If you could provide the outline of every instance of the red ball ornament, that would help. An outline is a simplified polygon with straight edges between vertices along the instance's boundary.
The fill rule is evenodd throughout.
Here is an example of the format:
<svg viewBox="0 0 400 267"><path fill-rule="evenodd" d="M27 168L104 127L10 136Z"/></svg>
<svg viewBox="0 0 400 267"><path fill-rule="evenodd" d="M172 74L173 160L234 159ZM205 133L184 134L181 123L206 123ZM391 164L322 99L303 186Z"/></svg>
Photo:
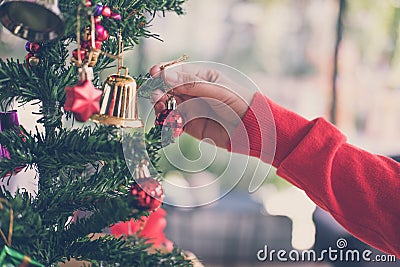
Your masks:
<svg viewBox="0 0 400 267"><path fill-rule="evenodd" d="M94 23L96 24L100 24L102 20L102 17L98 16L94 17Z"/></svg>
<svg viewBox="0 0 400 267"><path fill-rule="evenodd" d="M164 127L168 127L172 129L174 138L176 138L180 136L183 132L184 122L184 120L180 111L178 110L171 110L169 113L169 114L165 120L164 125Z"/></svg>
<svg viewBox="0 0 400 267"><path fill-rule="evenodd" d="M136 183L131 186L130 191L130 196L132 196L134 200L134 204L141 209L149 211L153 211L159 208L163 201L164 195L162 187L160 183L156 180L152 178L136 178Z"/></svg>
<svg viewBox="0 0 400 267"><path fill-rule="evenodd" d="M64 110L66 111L73 112L75 119L80 122L86 122L90 117L92 115L100 111L100 99L102 94L101 90L95 88L93 84L89 79L85 81L80 83L75 86L66 88L66 101L64 105Z"/></svg>
<svg viewBox="0 0 400 267"><path fill-rule="evenodd" d="M87 7L91 7L92 6L92 2L90 0L86 0L85 6Z"/></svg>
<svg viewBox="0 0 400 267"><path fill-rule="evenodd" d="M177 108L177 104L176 100L173 95L167 100L166 107L168 107L158 114L155 121L155 125L160 126L167 127L171 129L173 133L174 138L176 138L180 136L183 132L184 122L185 124L183 117L181 113Z"/></svg>
<svg viewBox="0 0 400 267"><path fill-rule="evenodd" d="M25 59L28 63L29 61L29 59L35 55L33 53L29 53L25 56Z"/></svg>
<svg viewBox="0 0 400 267"><path fill-rule="evenodd" d="M37 43L35 43L31 42L30 45L30 52L35 53L37 53L39 50L40 49L40 45Z"/></svg>
<svg viewBox="0 0 400 267"><path fill-rule="evenodd" d="M82 43L82 47L83 49L90 50L92 46L92 43L93 42L90 41ZM100 41L95 41L95 48L99 50L101 50L102 44L102 42Z"/></svg>
<svg viewBox="0 0 400 267"><path fill-rule="evenodd" d="M80 49L80 54L81 60L84 60L86 56L86 52L88 52L84 49ZM73 57L77 60L78 60L78 49L74 49L72 53Z"/></svg>
<svg viewBox="0 0 400 267"><path fill-rule="evenodd" d="M107 18L111 16L112 13L110 8L108 6L104 6L102 10L102 13L101 13L104 17L108 17Z"/></svg>

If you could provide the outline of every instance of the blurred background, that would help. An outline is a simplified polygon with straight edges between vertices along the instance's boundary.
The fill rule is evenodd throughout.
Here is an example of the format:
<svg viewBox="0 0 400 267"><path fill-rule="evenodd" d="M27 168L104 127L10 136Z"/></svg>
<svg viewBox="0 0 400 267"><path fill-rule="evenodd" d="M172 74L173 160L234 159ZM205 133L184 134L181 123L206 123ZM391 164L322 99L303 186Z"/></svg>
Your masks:
<svg viewBox="0 0 400 267"><path fill-rule="evenodd" d="M244 73L258 85L259 89L274 101L310 119L322 116L334 123L346 134L350 143L375 153L392 156L400 154L400 143L397 138L400 132L400 0L189 0L186 5L186 14L182 16L167 14L165 18L156 17L152 22L151 31L160 34L163 42L154 39L146 40L125 56L131 75L146 73L151 66L159 62L173 60L186 53L193 60L220 62L231 66ZM233 161L234 171L243 173L243 177L231 192L217 202L198 208L187 209L165 206L168 216L167 236L181 247L195 253L206 266L264 266L268 265L335 266L400 266L399 263L332 262L320 263L267 263L257 261L257 252L266 245L272 249L300 250L336 248L336 240L344 237L348 242L348 249L372 249L352 237L327 214L317 208L304 193L279 178L271 167L252 158L245 167L241 155L231 155L184 135L168 148L168 159L164 158L161 165L168 181L187 186L199 186L214 182L214 189L197 195L190 194L168 195L168 198L184 199L190 203L197 204L225 190L227 186L220 177L224 175L228 161ZM25 42L3 30L1 34L0 53L2 58L11 56L23 59ZM212 153L214 160L199 171L178 172L171 161L178 161L183 157L204 165ZM248 193L249 182L253 176L268 177L262 187L252 195ZM35 183L33 179L25 179L29 174L19 174L10 186L32 188ZM33 111L29 105L21 109L20 121L26 128L33 127L30 116L23 116ZM141 100L141 114L147 114L151 107L147 100ZM147 120L154 121L154 115Z"/></svg>

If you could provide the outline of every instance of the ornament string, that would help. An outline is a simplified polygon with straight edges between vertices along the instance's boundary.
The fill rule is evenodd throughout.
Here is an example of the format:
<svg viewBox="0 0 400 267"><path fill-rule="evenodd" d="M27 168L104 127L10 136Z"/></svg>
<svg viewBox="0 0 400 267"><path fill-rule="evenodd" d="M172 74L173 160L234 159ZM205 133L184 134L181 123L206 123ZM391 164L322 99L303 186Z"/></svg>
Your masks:
<svg viewBox="0 0 400 267"><path fill-rule="evenodd" d="M94 17L92 14L90 17L90 21L91 27L90 25L91 34L90 32L91 38L91 47L88 58L88 62L91 62L93 57L94 52L97 52L95 46L95 37L94 39L95 33L95 24Z"/></svg>
<svg viewBox="0 0 400 267"><path fill-rule="evenodd" d="M91 61L93 54L93 52L96 52L106 56L112 59L119 59L119 54L118 56L108 53L96 48L95 45L95 24L94 15L90 15L91 33L91 50L89 54L89 62ZM82 4L80 4L79 6L78 4L77 15L77 24L76 35L78 48L77 49L77 61L75 65L78 67L81 67L83 63L82 61L81 52L81 18L80 14L82 9Z"/></svg>
<svg viewBox="0 0 400 267"><path fill-rule="evenodd" d="M160 67L161 70L165 70L166 68L179 63L185 61L189 59L189 56L185 55L183 55L177 59L162 65Z"/></svg>
<svg viewBox="0 0 400 267"><path fill-rule="evenodd" d="M120 27L118 38L118 75L120 75L120 71L122 67L123 69L123 48L124 50L123 43L122 34L122 30Z"/></svg>
<svg viewBox="0 0 400 267"><path fill-rule="evenodd" d="M3 239L8 247L11 247L12 241L13 223L14 216L13 211L10 204L6 199L0 198L0 210L3 210L5 205L8 206L8 207L10 211L10 218L8 235L6 238L6 236L1 228L0 229L0 234Z"/></svg>
<svg viewBox="0 0 400 267"><path fill-rule="evenodd" d="M174 65L187 60L189 59L189 56L188 56L184 54L185 55L183 55L177 59L169 62L160 66L161 71L164 71L166 68ZM174 96L174 90L172 87L171 94L173 98Z"/></svg>
<svg viewBox="0 0 400 267"><path fill-rule="evenodd" d="M80 66L82 65L81 50L81 29L80 31L81 25L80 16L81 8L81 4L78 5L77 14L77 24L76 35L78 47L78 55L77 53L78 60L77 65Z"/></svg>

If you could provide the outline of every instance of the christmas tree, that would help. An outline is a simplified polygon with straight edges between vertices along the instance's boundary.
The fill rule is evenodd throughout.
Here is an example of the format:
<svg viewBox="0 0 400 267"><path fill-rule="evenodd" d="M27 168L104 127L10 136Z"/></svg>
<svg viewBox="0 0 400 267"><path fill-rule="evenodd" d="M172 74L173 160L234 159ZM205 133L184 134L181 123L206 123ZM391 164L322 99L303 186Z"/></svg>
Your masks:
<svg viewBox="0 0 400 267"><path fill-rule="evenodd" d="M1 22L15 34L30 41L26 46L28 53L24 61L11 58L0 60L0 100L3 110L8 108L10 103L16 102L22 105L33 102L40 107L38 124L43 125L43 131L39 126L35 132L28 132L16 123L0 133L1 152L0 169L2 179L13 179L12 174L25 168L34 168L37 172L38 190L35 196L23 191L9 192L5 186L0 192L0 218L2 233L0 244L13 252L4 250L0 258L1 266L56 266L73 259L95 266L190 266L191 263L179 249L175 248L171 251L151 249L151 244L136 235L118 238L108 234L98 234L118 222L147 216L159 206L161 199L151 199L137 187L137 178L146 179L157 186L160 176L156 168L146 169L149 161L156 167L159 149L162 145L160 139L160 127L154 127L149 132L124 130L119 123L104 123L92 124L73 129L67 128L62 124L67 120L85 121L94 113L98 113L100 94L96 88L103 88L99 75L105 69L115 67L117 58L119 67L121 50L132 50L142 38L160 38L148 30L151 22L158 15L170 11L182 15L184 0L108 0L102 4L85 0L70 0L50 1L3 1L0 10ZM139 96L148 97L151 92L139 87L149 77L145 74L136 76ZM22 17L29 30L23 24L13 25L10 21ZM72 216L83 212L86 216ZM32 259L30 265L25 255ZM91 91L82 94L88 87ZM0 116L1 122L7 120ZM136 169L134 174L129 170Z"/></svg>

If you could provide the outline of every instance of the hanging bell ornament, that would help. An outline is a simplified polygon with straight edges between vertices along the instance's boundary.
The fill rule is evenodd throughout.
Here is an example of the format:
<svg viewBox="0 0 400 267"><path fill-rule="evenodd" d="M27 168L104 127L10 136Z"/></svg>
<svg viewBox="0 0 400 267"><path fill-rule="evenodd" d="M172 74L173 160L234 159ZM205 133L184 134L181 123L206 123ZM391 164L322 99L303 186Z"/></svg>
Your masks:
<svg viewBox="0 0 400 267"><path fill-rule="evenodd" d="M155 125L160 126L166 127L171 129L173 133L174 138L178 137L183 133L184 121L183 117L181 113L177 108L177 103L175 97L172 95L173 96L169 97L166 103L166 109L165 109L157 115L155 122Z"/></svg>
<svg viewBox="0 0 400 267"><path fill-rule="evenodd" d="M58 0L5 0L0 3L0 20L3 25L15 35L27 40L37 42L47 42L52 41L62 36L65 29L65 24L62 18L61 13L58 7Z"/></svg>
<svg viewBox="0 0 400 267"><path fill-rule="evenodd" d="M130 128L138 128L143 127L143 123L138 115L137 106L137 85L135 80L131 76L127 75L128 71L126 67L120 67L117 74L114 74L108 77L104 83L103 88L103 93L100 106L100 113L92 115L91 120L107 125L112 125ZM125 69L125 74L121 75L121 69Z"/></svg>

